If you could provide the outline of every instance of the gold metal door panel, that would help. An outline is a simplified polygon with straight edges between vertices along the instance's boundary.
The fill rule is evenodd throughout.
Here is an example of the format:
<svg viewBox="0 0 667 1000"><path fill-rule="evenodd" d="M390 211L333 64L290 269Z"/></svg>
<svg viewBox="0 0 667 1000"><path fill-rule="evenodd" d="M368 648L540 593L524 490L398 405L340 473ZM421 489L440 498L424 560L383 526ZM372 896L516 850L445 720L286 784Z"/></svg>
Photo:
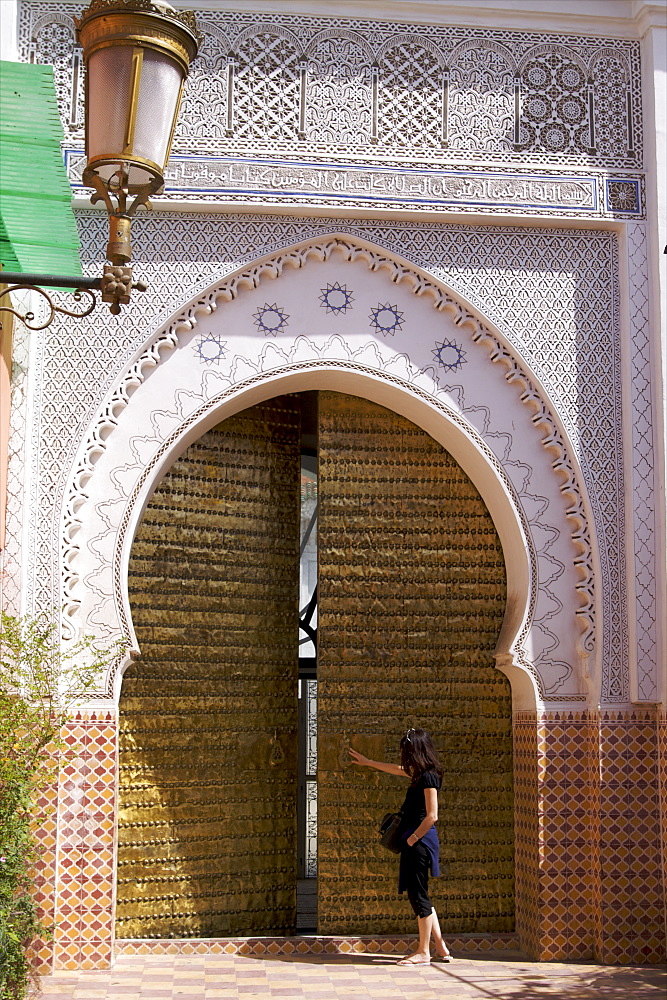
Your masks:
<svg viewBox="0 0 667 1000"><path fill-rule="evenodd" d="M469 478L441 446L409 421L370 402L338 393L320 392L319 442L318 815L319 933L384 933L414 930L414 918L406 898L397 897L397 860L377 844L377 827L383 814L400 806L408 782L349 764L349 744L373 758L398 762L397 745L408 726L423 726L433 734L445 767L439 823L443 877L432 882L433 898L445 931L501 931L513 929L514 899L511 709L509 682L494 666L493 652L505 609L505 570L501 547L489 513Z"/></svg>
<svg viewBox="0 0 667 1000"><path fill-rule="evenodd" d="M125 674L120 705L120 762L117 936L122 937L199 937L264 932L291 933L295 922L296 852L297 594L300 419L293 400L286 396L255 407L223 422L192 445L165 476L147 507L133 546L129 576L132 611L142 656Z"/></svg>

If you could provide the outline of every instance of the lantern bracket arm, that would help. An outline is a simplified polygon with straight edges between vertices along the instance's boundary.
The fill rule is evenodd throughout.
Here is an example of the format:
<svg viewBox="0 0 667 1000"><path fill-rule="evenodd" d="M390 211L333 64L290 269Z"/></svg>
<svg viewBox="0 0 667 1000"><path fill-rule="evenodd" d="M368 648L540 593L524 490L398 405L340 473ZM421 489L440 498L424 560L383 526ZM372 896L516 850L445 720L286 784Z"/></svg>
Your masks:
<svg viewBox="0 0 667 1000"><path fill-rule="evenodd" d="M60 314L74 318L81 319L91 314L96 307L97 301L95 294L89 287L81 286L76 287L73 297L76 302L83 301L85 308L81 311L73 311L57 305L45 289L24 280L0 290L0 300L16 291L30 291L38 293L46 301L48 310L47 318L39 325L36 321L35 314L30 310L23 313L9 306L0 306L0 313L9 313L22 321L28 330L35 332L40 331L50 326L56 315ZM10 277L0 272L0 277Z"/></svg>
<svg viewBox="0 0 667 1000"><path fill-rule="evenodd" d="M151 210L152 206L149 199L155 193L163 186L160 178L153 178L138 191L126 213L131 218L139 207L144 206L147 210Z"/></svg>
<svg viewBox="0 0 667 1000"><path fill-rule="evenodd" d="M118 304L128 302L130 290L145 292L149 286L143 281L132 281L131 268L122 269L123 288L118 285L118 269L106 265L102 277L65 276L4 271L0 266L0 301L13 292L22 291L32 291L40 295L47 302L48 312L46 320L37 326L34 312L30 311L23 313L8 305L0 305L0 313L9 313L23 322L27 329L36 332L50 326L57 313L80 320L91 314L97 305L96 291L102 291L102 301L110 303L113 315L118 313ZM73 311L56 304L43 286L72 289L75 302L82 302L84 307L82 311Z"/></svg>

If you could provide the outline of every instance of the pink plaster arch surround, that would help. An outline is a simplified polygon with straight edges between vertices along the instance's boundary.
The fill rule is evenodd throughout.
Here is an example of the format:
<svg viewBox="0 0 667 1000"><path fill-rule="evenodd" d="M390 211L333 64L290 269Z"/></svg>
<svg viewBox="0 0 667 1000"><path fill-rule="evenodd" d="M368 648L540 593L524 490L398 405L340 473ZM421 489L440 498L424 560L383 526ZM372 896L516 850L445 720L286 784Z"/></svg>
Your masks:
<svg viewBox="0 0 667 1000"><path fill-rule="evenodd" d="M99 698L117 700L123 671L137 651L127 592L127 569L133 537L151 493L176 457L193 441L219 421L259 401L286 392L326 387L363 396L406 416L440 442L470 475L490 510L502 542L508 574L508 605L496 652L496 662L512 681L515 709L597 701L599 670L595 632L597 557L588 527L592 522L580 472L562 426L540 385L494 330L439 281L383 249L346 234L316 238L272 254L213 284L157 331L128 366L87 435L73 473L63 521L63 576L66 636L90 631L104 639L120 637L129 651L100 684ZM345 309L330 309L327 289L338 285L350 292Z"/></svg>

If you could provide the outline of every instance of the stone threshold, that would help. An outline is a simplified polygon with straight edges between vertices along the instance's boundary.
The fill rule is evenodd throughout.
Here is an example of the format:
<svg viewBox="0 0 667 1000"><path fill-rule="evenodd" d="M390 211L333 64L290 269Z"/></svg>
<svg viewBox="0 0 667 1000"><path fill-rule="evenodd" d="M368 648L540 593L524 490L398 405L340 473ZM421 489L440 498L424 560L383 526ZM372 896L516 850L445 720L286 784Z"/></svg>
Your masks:
<svg viewBox="0 0 667 1000"><path fill-rule="evenodd" d="M116 939L115 956L148 955L223 955L274 956L370 954L403 955L413 951L417 935L352 935L332 936L313 934L305 934L291 937L265 936L222 938L150 939ZM466 934L444 935L451 952L521 952L518 937L513 933Z"/></svg>

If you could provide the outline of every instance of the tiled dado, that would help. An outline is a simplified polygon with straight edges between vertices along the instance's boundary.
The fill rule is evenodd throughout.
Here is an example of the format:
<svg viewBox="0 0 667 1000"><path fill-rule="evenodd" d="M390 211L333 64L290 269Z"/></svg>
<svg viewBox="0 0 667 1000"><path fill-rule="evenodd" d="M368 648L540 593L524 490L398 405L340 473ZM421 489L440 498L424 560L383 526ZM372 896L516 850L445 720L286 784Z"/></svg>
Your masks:
<svg viewBox="0 0 667 1000"><path fill-rule="evenodd" d="M658 777L660 801L661 849L662 864L661 868L663 892L663 897L665 901L665 938L667 942L667 713L663 710L658 719Z"/></svg>
<svg viewBox="0 0 667 1000"><path fill-rule="evenodd" d="M522 949L534 957L544 961L592 957L594 949L595 846L598 835L595 781L597 754L597 725L595 717L585 713L553 713L540 716L523 712L515 716L514 772L515 776L515 856L517 887L517 931Z"/></svg>
<svg viewBox="0 0 667 1000"><path fill-rule="evenodd" d="M277 955L336 954L408 954L414 950L415 936L332 936L308 935L293 937L245 937L222 939L181 939L159 940L133 939L117 940L114 955L203 955L207 954L248 955ZM488 952L513 952L519 950L517 935L511 934L483 935L465 934L446 938L450 951L461 953Z"/></svg>
<svg viewBox="0 0 667 1000"><path fill-rule="evenodd" d="M660 962L665 958L665 898L661 858L660 796L657 718L649 712L618 713L551 713L537 717L521 712L515 719L515 774L517 930L522 948L540 960L571 960L590 957L608 963Z"/></svg>
<svg viewBox="0 0 667 1000"><path fill-rule="evenodd" d="M662 870L661 816L659 768L659 721L655 712L637 711L633 712L601 714L599 732L600 774L600 915L597 957L608 964L665 961L665 897Z"/></svg>
<svg viewBox="0 0 667 1000"><path fill-rule="evenodd" d="M664 855L667 842L667 807L659 778L667 779L667 719L646 713L555 713L540 715L522 712L514 720L516 935L463 936L450 942L455 951L518 948L542 961L588 959L618 964L665 961ZM35 963L65 970L107 968L113 957L113 905L115 796L117 755L116 720L110 713L80 715L68 723L57 788L46 791L39 801L39 838L44 848L36 888L45 917L54 921L53 943L36 942ZM406 950L413 938L312 938L292 939L231 939L223 941L119 941L120 953L228 953L251 954L261 947L286 954L306 948L316 951Z"/></svg>
<svg viewBox="0 0 667 1000"><path fill-rule="evenodd" d="M56 856L58 820L57 816L59 755L55 752L50 759L53 770L53 780L40 791L33 805L32 822L32 831L37 847L37 860L35 865L33 882L35 899L38 905L38 914L44 926L49 932L53 931L55 916ZM53 940L34 939L31 943L29 950L30 961L38 972L45 974L51 970L53 962Z"/></svg>
<svg viewBox="0 0 667 1000"><path fill-rule="evenodd" d="M537 721L534 713L519 713L514 717L513 734L515 836L515 908L516 930L523 949L533 956L539 952L539 865L539 815L537 805Z"/></svg>
<svg viewBox="0 0 667 1000"><path fill-rule="evenodd" d="M61 760L58 787L58 835L56 859L55 923L53 943L53 964L55 969L91 969L108 967L112 961L113 915L114 844L117 749L116 721L113 715L106 713L80 713L68 723L64 736L65 748Z"/></svg>

